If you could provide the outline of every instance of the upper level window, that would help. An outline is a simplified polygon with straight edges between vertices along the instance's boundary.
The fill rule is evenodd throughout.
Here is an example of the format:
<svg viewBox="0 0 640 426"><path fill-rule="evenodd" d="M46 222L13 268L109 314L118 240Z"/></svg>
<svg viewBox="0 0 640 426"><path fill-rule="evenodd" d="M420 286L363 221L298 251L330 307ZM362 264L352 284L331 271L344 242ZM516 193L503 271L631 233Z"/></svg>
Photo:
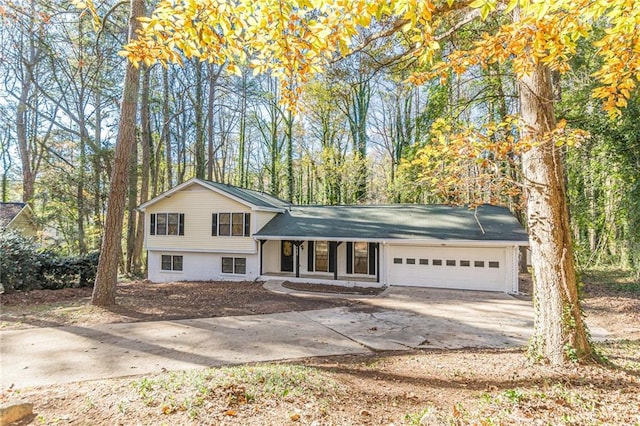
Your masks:
<svg viewBox="0 0 640 426"><path fill-rule="evenodd" d="M150 215L150 235L184 235L184 213L156 213Z"/></svg>
<svg viewBox="0 0 640 426"><path fill-rule="evenodd" d="M212 213L212 236L243 236L247 237L250 236L251 213Z"/></svg>

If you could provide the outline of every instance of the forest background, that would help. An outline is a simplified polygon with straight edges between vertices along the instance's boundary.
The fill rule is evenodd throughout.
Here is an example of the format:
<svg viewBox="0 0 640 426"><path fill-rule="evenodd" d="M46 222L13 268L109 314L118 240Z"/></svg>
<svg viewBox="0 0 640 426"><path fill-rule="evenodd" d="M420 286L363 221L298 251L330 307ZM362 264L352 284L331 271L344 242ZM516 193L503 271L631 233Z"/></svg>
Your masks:
<svg viewBox="0 0 640 426"><path fill-rule="evenodd" d="M406 43L401 33L389 33L387 37L371 37L380 28L364 29L354 37L361 47L343 59L333 62L327 71L298 88L299 101L294 110L285 107L280 79L267 73L255 73L249 62L229 71L226 66L184 58L182 65L141 65L135 152L131 154L121 271L134 275L144 274L143 221L135 207L193 176L264 191L299 204L395 203L400 202L471 204L484 202L507 205L524 224L520 157L516 151L500 152L505 136L517 143L518 129L512 118L519 110L518 84L509 64L495 63L488 67L472 66L463 73L417 82L408 80L422 65L403 54ZM33 0L0 3L0 170L2 201L28 201L56 248L64 254L83 254L101 248L124 77L124 58L118 54L127 40L129 8L127 2L95 2L101 21L96 23L95 16L66 2ZM602 110L602 101L591 96L596 83L593 74L601 64L591 40L582 38L567 73L553 73L555 112L563 127L584 130L562 148L573 237L579 269L607 264L640 271L640 140L640 101L637 91L631 94L627 106L614 119ZM450 34L441 42L444 53L466 46L483 31L501 24L499 14L482 21L477 20Z"/></svg>

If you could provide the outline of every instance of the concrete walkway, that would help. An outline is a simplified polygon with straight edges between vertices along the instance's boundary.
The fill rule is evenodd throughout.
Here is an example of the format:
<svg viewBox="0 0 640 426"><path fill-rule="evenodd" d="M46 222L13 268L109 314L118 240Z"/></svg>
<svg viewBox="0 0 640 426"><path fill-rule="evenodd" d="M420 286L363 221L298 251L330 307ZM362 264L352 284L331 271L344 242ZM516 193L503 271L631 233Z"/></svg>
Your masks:
<svg viewBox="0 0 640 426"><path fill-rule="evenodd" d="M380 296L362 298L366 308L350 308L342 307L312 311L248 316L104 325L89 327L76 326L5 331L0 331L0 386L4 389L12 385L18 388L160 372L243 363L416 348L515 347L524 345L532 331L533 315L531 303L498 293L393 287Z"/></svg>

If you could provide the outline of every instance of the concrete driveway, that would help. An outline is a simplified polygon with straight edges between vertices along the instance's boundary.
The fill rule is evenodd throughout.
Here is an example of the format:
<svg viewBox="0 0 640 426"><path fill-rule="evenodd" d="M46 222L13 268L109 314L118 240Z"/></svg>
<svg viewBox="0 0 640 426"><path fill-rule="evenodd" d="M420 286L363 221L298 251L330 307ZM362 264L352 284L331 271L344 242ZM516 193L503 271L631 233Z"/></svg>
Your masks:
<svg viewBox="0 0 640 426"><path fill-rule="evenodd" d="M531 302L520 300L506 294L402 287L392 287L381 296L361 299L367 305L363 308L335 308L311 311L235 317L104 325L89 327L38 328L0 332L0 386L4 389L12 385L18 388L162 372L242 363L416 348L515 347L524 345L531 334L533 319Z"/></svg>

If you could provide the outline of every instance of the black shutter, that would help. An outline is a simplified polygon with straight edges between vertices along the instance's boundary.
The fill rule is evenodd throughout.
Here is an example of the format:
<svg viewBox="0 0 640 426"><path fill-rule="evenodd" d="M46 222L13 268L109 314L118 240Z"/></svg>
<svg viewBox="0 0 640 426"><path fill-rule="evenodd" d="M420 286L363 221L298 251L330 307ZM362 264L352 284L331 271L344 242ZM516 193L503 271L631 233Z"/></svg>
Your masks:
<svg viewBox="0 0 640 426"><path fill-rule="evenodd" d="M376 252L377 244L375 243L369 243L368 250L369 261L368 259L369 266L369 275L376 275Z"/></svg>
<svg viewBox="0 0 640 426"><path fill-rule="evenodd" d="M218 234L218 217L217 213L212 213L212 222L211 235L213 236L217 236Z"/></svg>
<svg viewBox="0 0 640 426"><path fill-rule="evenodd" d="M314 242L312 241L308 241L307 246L308 244L308 271L313 273L314 269Z"/></svg>
<svg viewBox="0 0 640 426"><path fill-rule="evenodd" d="M156 233L156 214L151 214L150 221L150 235L155 235Z"/></svg>
<svg viewBox="0 0 640 426"><path fill-rule="evenodd" d="M328 256L329 268L329 272L335 272L337 246L337 243L335 242L329 242L329 251Z"/></svg>
<svg viewBox="0 0 640 426"><path fill-rule="evenodd" d="M184 235L184 214L180 213L179 216L179 230L178 235Z"/></svg>
<svg viewBox="0 0 640 426"><path fill-rule="evenodd" d="M245 213L244 216L244 236L248 237L249 235L250 237L250 226L251 220L250 222L251 214L249 213Z"/></svg>
<svg viewBox="0 0 640 426"><path fill-rule="evenodd" d="M346 245L346 273L348 274L352 274L353 272L353 242L347 242Z"/></svg>

